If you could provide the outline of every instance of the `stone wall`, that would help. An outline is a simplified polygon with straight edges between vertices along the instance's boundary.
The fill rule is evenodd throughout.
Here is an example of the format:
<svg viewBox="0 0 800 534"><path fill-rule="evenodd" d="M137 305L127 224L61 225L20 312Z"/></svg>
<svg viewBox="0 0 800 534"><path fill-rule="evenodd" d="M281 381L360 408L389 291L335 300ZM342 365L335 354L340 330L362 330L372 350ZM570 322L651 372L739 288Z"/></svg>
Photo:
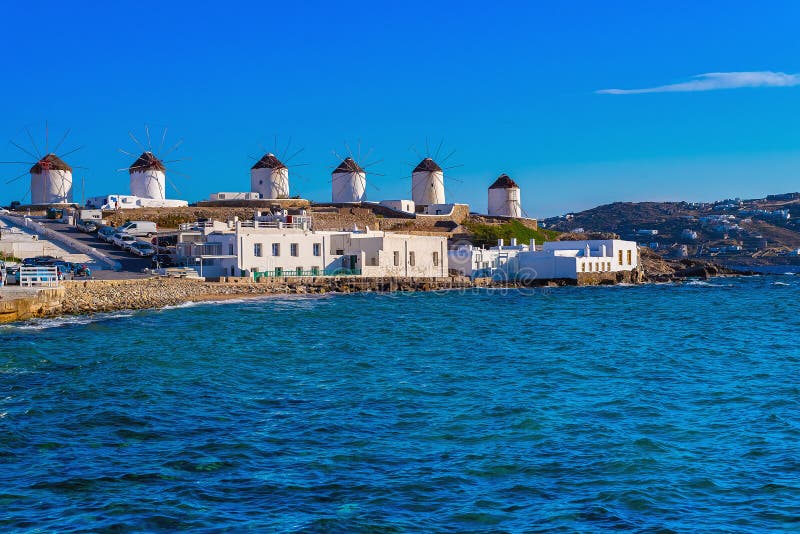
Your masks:
<svg viewBox="0 0 800 534"><path fill-rule="evenodd" d="M15 290L13 294L8 291L3 291L0 300L0 323L6 323L54 315L60 312L65 293L64 288L46 288L48 289Z"/></svg>

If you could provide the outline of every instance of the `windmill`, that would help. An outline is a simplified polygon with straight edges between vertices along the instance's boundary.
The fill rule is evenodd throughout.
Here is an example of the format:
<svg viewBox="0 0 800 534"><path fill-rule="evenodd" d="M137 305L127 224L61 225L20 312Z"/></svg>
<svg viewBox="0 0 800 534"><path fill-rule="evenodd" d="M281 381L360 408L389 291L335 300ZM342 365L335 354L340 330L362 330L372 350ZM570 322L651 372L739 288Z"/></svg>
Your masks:
<svg viewBox="0 0 800 534"><path fill-rule="evenodd" d="M276 135L273 151L266 152L261 158L250 158L258 159L250 169L251 187L250 191L259 193L261 199L286 199L290 197L289 176L289 168L307 165L303 163L289 164L294 157L303 152L304 148L298 149L289 155L291 147L291 137L279 158L275 155L278 151L278 140Z"/></svg>
<svg viewBox="0 0 800 534"><path fill-rule="evenodd" d="M518 218L522 216L520 189L516 182L506 174L501 174L488 189L488 214L498 216L513 217Z"/></svg>
<svg viewBox="0 0 800 534"><path fill-rule="evenodd" d="M67 129L57 144L50 151L49 127L45 121L44 153L39 148L29 128L24 128L32 147L26 148L13 140L9 142L33 160L21 161L6 161L0 163L11 165L32 165L27 171L5 182L9 184L30 174L30 187L23 197L30 195L32 205L68 204L73 202L73 168L64 161L64 157L81 149L81 146L63 153L59 157L57 153L71 131Z"/></svg>
<svg viewBox="0 0 800 534"><path fill-rule="evenodd" d="M341 159L341 163L332 171L332 203L359 203L367 200L367 182L366 177L368 173L379 176L383 175L368 170L382 160L373 161L362 166L357 163L349 146L345 143L349 156L343 158L334 151L333 154L337 159ZM361 161L360 146L359 142L357 158ZM371 148L364 159L368 159L372 151ZM370 184L377 189L374 185Z"/></svg>
<svg viewBox="0 0 800 534"><path fill-rule="evenodd" d="M424 155L414 150L421 159L420 163L413 169L411 177L412 185L412 199L416 206L425 206L446 203L444 176L444 170L460 167L462 165L452 165L443 169L437 162L439 158L444 142L442 138L435 152L431 153L429 144L426 139L426 151ZM441 159L443 164L455 153L453 149L448 155Z"/></svg>
<svg viewBox="0 0 800 534"><path fill-rule="evenodd" d="M170 154L179 148L183 144L183 139L179 139L174 145L165 152L163 151L167 133L167 128L162 129L161 141L157 152L153 148L149 127L145 125L146 144L141 143L131 131L128 135L138 147L142 149L142 153L138 156L132 153L119 148L119 152L136 159L129 167L118 169L118 171L127 171L130 176L130 187L131 195L144 199L150 199L162 201L166 199L166 187L167 181L180 195L180 192L172 180L168 179L166 175L168 171L177 175L188 176L166 166L166 164L179 162L185 159L164 159Z"/></svg>

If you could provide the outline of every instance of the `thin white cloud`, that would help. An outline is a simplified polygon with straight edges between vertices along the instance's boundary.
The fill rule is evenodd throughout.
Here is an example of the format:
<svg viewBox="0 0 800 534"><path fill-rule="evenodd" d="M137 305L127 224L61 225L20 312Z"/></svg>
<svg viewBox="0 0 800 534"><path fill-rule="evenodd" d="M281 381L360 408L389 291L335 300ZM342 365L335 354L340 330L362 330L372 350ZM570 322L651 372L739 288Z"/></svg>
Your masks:
<svg viewBox="0 0 800 534"><path fill-rule="evenodd" d="M782 72L762 71L754 71L752 72L727 72L707 73L694 76L690 81L648 88L634 89L604 89L596 91L597 94L606 94L621 95L672 92L693 92L752 87L787 87L800 85L800 74L787 74Z"/></svg>

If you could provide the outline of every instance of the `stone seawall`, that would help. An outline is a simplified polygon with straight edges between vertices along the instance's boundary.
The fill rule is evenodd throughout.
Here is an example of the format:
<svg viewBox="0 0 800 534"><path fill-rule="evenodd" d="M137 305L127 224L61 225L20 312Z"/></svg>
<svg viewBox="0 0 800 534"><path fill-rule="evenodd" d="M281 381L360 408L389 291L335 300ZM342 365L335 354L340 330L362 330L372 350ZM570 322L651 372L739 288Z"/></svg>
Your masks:
<svg viewBox="0 0 800 534"><path fill-rule="evenodd" d="M187 279L157 278L130 280L97 280L64 282L64 293L60 305L50 315L82 314L123 310L157 308L194 301L249 297L276 294L297 294L339 292L344 293L366 291L426 291L473 287L473 283L466 277L426 278L311 277L288 277L284 278L262 278L257 282L244 278L222 278L217 282Z"/></svg>
<svg viewBox="0 0 800 534"><path fill-rule="evenodd" d="M64 300L65 290L61 288L47 288L26 290L16 289L14 293L4 292L0 301L0 323L6 323L61 314L62 304Z"/></svg>

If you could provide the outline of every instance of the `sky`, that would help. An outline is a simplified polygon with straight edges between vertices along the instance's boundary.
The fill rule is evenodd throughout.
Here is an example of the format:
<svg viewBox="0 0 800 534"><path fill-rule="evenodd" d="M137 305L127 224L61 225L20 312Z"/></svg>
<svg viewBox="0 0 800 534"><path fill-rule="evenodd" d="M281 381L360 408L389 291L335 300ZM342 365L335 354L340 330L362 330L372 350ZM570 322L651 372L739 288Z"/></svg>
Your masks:
<svg viewBox="0 0 800 534"><path fill-rule="evenodd" d="M0 103L0 161L30 160L12 141L31 151L27 128L43 152L46 122L50 150L69 128L69 135L57 153L83 147L65 158L75 169L75 198L129 191L127 168L141 150L128 133L146 145L146 124L158 154L164 127L167 131L164 151L184 140L166 159L183 159L170 164L168 197L198 201L217 191L249 191L249 167L267 150L286 157L302 149L290 162L291 194L322 202L331 200L330 172L344 155L361 153L361 163L369 162L368 195L371 200L410 198L410 172L422 156L438 154L444 168L448 201L468 202L474 211L486 211L487 187L503 172L520 184L524 212L531 217L546 217L616 201L710 200L734 197L750 198L800 189L800 43L796 29L800 3L790 1L552 2L280 2L112 2L0 2ZM23 199L29 189L28 177L5 184L27 170L24 164L0 165L0 204Z"/></svg>

